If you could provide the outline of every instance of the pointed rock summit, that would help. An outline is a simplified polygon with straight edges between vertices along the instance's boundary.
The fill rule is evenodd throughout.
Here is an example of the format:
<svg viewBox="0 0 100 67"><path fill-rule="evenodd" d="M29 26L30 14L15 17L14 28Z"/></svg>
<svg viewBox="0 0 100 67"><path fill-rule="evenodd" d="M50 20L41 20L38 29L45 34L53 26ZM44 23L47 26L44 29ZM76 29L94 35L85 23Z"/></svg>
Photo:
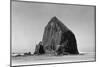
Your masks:
<svg viewBox="0 0 100 67"><path fill-rule="evenodd" d="M76 39L74 33L63 24L57 17L55 17L51 18L51 19L46 26L44 31L43 38L41 44L42 45L38 44L35 50L35 54L49 54L62 55L75 54L79 54L77 47L77 44ZM40 50L39 46L40 47L41 45L42 49ZM42 50L44 52L38 52Z"/></svg>

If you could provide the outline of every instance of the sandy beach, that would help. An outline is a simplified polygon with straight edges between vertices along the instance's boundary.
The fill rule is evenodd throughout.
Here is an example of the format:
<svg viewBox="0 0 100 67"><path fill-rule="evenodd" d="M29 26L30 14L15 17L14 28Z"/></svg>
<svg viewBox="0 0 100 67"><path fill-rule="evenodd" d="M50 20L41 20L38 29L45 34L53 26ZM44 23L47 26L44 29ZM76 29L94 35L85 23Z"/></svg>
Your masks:
<svg viewBox="0 0 100 67"><path fill-rule="evenodd" d="M83 53L85 54L75 55L71 55L57 56L44 55L34 56L22 56L16 57L12 57L12 66L26 65L30 65L39 64L54 63L60 63L67 62L65 63L69 62L67 63L72 62L76 62L89 61L95 61L95 53Z"/></svg>

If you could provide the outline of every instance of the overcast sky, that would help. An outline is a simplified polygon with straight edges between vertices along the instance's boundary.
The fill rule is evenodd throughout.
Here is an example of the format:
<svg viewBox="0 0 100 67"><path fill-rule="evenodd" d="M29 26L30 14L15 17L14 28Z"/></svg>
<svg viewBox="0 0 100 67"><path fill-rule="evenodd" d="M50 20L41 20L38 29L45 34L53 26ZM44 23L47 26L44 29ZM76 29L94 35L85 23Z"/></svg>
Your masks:
<svg viewBox="0 0 100 67"><path fill-rule="evenodd" d="M41 41L43 36L44 28L53 16L55 16L61 21L70 29L72 30L75 35L75 36L77 40L77 44L79 52L94 52L95 48L95 41L94 37L95 39L94 33L95 33L94 31L95 27L94 23L95 25L95 7L91 6L84 6L68 5L51 4L37 3L22 2L18 2L14 1L12 3L12 51L15 52L21 53L24 52L34 52L35 47L39 42L40 41Z"/></svg>

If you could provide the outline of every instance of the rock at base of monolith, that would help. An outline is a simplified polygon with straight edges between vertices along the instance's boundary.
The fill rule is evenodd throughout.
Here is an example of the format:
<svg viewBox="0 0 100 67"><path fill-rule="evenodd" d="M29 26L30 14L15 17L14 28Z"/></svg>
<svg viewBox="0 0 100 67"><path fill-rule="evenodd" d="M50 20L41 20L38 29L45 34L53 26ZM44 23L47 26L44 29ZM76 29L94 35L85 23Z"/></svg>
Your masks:
<svg viewBox="0 0 100 67"><path fill-rule="evenodd" d="M34 54L36 55L40 55L45 53L45 51L43 47L42 42L41 42L37 45L36 46Z"/></svg>

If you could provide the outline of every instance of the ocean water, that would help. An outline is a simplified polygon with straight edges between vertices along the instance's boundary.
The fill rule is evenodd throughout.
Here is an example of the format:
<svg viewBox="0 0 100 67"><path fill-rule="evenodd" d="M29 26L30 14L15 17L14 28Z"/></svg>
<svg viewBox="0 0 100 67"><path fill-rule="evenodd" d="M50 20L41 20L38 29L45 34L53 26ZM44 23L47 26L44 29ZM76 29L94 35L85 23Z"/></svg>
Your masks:
<svg viewBox="0 0 100 67"><path fill-rule="evenodd" d="M42 64L55 63L61 63L66 62L67 63L72 62L76 62L89 61L95 61L95 53L83 53L79 55L70 55L56 56L45 55L33 56L22 56L16 57L12 57L12 61L11 59L12 63L12 66L27 65L31 65L38 64Z"/></svg>

